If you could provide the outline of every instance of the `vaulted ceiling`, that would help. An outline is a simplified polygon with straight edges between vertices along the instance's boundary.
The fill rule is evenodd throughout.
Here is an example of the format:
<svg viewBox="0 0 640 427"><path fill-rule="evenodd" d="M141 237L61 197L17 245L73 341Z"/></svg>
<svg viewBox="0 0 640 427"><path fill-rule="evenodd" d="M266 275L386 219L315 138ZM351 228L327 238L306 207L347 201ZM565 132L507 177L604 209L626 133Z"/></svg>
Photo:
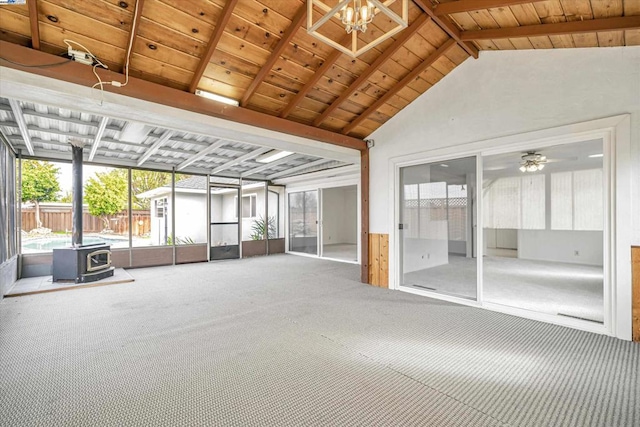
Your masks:
<svg viewBox="0 0 640 427"><path fill-rule="evenodd" d="M201 89L239 100L241 108L359 138L367 136L470 57L477 57L480 50L535 49L640 45L640 0L456 0L414 0L409 2L409 26L403 31L355 59L343 54L309 35L306 30L306 0L192 0L93 0L28 0L26 5L0 6L0 40L63 56L67 50L64 38L80 43L114 71L122 73L130 46L130 76L187 92ZM395 24L380 14L360 37L364 41L374 40ZM329 30L341 35L345 30L336 23ZM391 7L399 7L399 0Z"/></svg>

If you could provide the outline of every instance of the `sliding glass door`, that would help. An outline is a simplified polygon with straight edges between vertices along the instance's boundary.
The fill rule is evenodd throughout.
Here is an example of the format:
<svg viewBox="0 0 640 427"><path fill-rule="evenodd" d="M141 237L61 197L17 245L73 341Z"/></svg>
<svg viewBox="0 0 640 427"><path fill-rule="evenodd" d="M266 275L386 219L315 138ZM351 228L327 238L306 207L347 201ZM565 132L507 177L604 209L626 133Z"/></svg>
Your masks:
<svg viewBox="0 0 640 427"><path fill-rule="evenodd" d="M471 157L403 167L399 171L399 215L398 220L399 285L405 289L430 295L436 294L476 301L495 309L535 313L540 318L557 317L560 324L582 321L604 324L607 316L606 305L609 297L607 274L607 219L610 215L608 202L608 145L600 139L544 146L483 156L480 180L476 173L477 157ZM478 237L476 230L479 206L481 206L482 234Z"/></svg>
<svg viewBox="0 0 640 427"><path fill-rule="evenodd" d="M400 277L402 286L473 300L477 300L477 273L475 222L477 210L475 206L476 157L469 157L450 161L404 167L400 171L400 222L398 226L400 235L401 271Z"/></svg>
<svg viewBox="0 0 640 427"><path fill-rule="evenodd" d="M600 323L604 321L604 234L605 202L604 155L602 139L542 148L535 151L516 152L487 156L483 160L483 228L485 245L483 263L483 285L485 301L535 312ZM520 163L531 161L531 166L519 170Z"/></svg>
<svg viewBox="0 0 640 427"><path fill-rule="evenodd" d="M315 189L314 191L306 191L289 193L289 250L293 252L298 252L318 255L318 193Z"/></svg>

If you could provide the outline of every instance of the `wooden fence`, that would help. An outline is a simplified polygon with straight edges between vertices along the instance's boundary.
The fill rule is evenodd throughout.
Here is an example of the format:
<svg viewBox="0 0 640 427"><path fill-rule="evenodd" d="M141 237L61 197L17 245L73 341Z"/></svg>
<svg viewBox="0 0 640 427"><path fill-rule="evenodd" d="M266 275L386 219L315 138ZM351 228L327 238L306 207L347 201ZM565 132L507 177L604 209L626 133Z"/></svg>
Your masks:
<svg viewBox="0 0 640 427"><path fill-rule="evenodd" d="M54 206L47 204L41 204L40 209L40 217L43 227L50 229L54 232L71 232L72 226L72 210L71 205L65 206L61 204ZM150 212L147 210L132 210L132 233L136 236L141 236L149 233L151 224L150 217ZM108 216L110 227L115 234L127 235L129 230L128 211L124 211L119 214ZM89 233L100 233L104 228L104 223L102 218L91 215L86 208L83 213L83 231ZM35 207L22 207L22 230L29 232L37 227L36 222Z"/></svg>

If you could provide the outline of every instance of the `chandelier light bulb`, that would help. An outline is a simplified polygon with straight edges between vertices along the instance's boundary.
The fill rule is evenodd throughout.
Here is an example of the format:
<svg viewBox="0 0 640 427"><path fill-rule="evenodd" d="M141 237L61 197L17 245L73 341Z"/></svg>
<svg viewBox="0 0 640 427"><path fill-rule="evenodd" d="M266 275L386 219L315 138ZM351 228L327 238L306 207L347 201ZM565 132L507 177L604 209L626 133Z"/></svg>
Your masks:
<svg viewBox="0 0 640 427"><path fill-rule="evenodd" d="M522 155L519 170L522 172L534 172L539 171L543 169L546 162L548 161L546 157L538 153L532 152L527 152Z"/></svg>
<svg viewBox="0 0 640 427"><path fill-rule="evenodd" d="M410 0L306 0L307 6L307 32L338 50L354 58L378 45L408 27L409 7ZM365 33L368 27L379 13L386 17L383 28L377 29L372 41L363 40L357 36L358 32ZM351 34L351 44L345 46L345 42L338 42L339 34L333 34L329 26L329 21L340 22L347 34ZM325 31L320 31L321 27Z"/></svg>
<svg viewBox="0 0 640 427"><path fill-rule="evenodd" d="M376 12L376 9L368 0L363 6L361 0L353 0L352 5L343 7L341 14L341 20L345 27L347 34L349 34L353 31L357 31L366 32L367 26L372 20Z"/></svg>
<svg viewBox="0 0 640 427"><path fill-rule="evenodd" d="M351 7L347 7L345 11L345 19L347 22L351 22L353 21L354 9Z"/></svg>
<svg viewBox="0 0 640 427"><path fill-rule="evenodd" d="M369 9L368 5L366 5L362 7L361 6L360 13L362 21L366 22L369 13Z"/></svg>

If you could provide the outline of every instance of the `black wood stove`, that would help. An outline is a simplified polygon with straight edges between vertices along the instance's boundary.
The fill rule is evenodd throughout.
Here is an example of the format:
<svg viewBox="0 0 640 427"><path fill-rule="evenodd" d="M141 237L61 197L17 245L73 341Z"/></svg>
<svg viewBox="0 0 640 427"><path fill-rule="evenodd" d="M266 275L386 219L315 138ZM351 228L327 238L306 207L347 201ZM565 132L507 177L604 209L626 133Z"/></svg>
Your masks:
<svg viewBox="0 0 640 427"><path fill-rule="evenodd" d="M72 247L53 250L53 282L66 281L72 281L76 283L83 283L96 281L114 275L114 268L111 264L111 256L110 245L104 244L82 245L83 216L82 195L82 177L83 147L84 143L70 140L72 147L72 173L73 177L72 206Z"/></svg>
<svg viewBox="0 0 640 427"><path fill-rule="evenodd" d="M73 281L76 283L83 283L96 281L108 277L113 276L115 268L111 266L111 256L110 245L106 244L93 244L76 247L53 249L53 282L66 281Z"/></svg>

